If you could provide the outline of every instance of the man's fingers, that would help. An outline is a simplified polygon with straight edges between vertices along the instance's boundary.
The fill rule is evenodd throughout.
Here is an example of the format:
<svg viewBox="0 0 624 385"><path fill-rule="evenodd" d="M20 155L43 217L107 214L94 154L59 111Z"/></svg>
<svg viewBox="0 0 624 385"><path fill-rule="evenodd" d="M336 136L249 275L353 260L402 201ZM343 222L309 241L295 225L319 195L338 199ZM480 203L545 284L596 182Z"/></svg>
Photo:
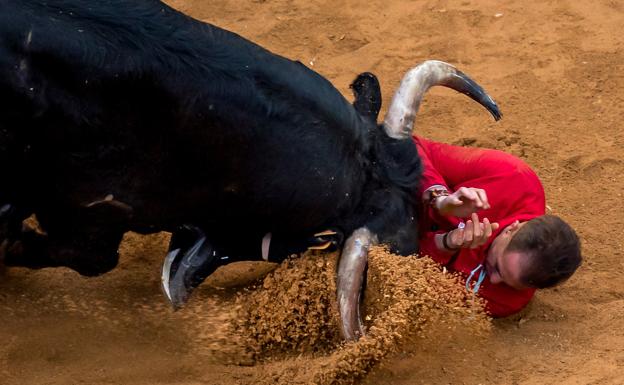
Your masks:
<svg viewBox="0 0 624 385"><path fill-rule="evenodd" d="M483 204L483 208L485 209L489 209L490 207L486 192L482 189L475 189L475 193L476 193Z"/></svg>
<svg viewBox="0 0 624 385"><path fill-rule="evenodd" d="M450 200L452 205L457 206L461 206L464 202L458 198L456 197L451 197Z"/></svg>
<svg viewBox="0 0 624 385"><path fill-rule="evenodd" d="M479 208L483 207L483 203L481 198L480 197L478 193L477 195L476 189L463 187L459 189L464 197L472 203L475 207Z"/></svg>
<svg viewBox="0 0 624 385"><path fill-rule="evenodd" d="M477 213L473 213L471 217L473 222L473 239L470 246L471 248L475 248L483 244L484 243L483 234L483 225L479 220Z"/></svg>
<svg viewBox="0 0 624 385"><path fill-rule="evenodd" d="M477 213L473 213L470 220L467 220L464 227L455 229L450 232L450 236L452 243L451 247L469 248L473 249L485 244L492 235L494 231L498 229L500 225L497 222L491 223L487 217L480 221Z"/></svg>
<svg viewBox="0 0 624 385"><path fill-rule="evenodd" d="M465 225L464 231L463 234L463 238L462 247L466 248L470 246L473 240L473 233L474 229L473 228L473 224L472 220L468 220Z"/></svg>
<svg viewBox="0 0 624 385"><path fill-rule="evenodd" d="M463 187L462 187L457 191L460 197L463 197L470 201L473 201L478 198L477 194L469 188Z"/></svg>
<svg viewBox="0 0 624 385"><path fill-rule="evenodd" d="M452 241L451 247L455 248L459 248L463 247L463 243L464 229L455 229L450 232L450 237Z"/></svg>
<svg viewBox="0 0 624 385"><path fill-rule="evenodd" d="M473 236L474 240L478 240L482 235L481 223L480 223L478 215L474 212L471 216L471 217L473 224Z"/></svg>
<svg viewBox="0 0 624 385"><path fill-rule="evenodd" d="M484 218L483 222L484 228L484 238L487 240L492 235L493 227L488 218Z"/></svg>

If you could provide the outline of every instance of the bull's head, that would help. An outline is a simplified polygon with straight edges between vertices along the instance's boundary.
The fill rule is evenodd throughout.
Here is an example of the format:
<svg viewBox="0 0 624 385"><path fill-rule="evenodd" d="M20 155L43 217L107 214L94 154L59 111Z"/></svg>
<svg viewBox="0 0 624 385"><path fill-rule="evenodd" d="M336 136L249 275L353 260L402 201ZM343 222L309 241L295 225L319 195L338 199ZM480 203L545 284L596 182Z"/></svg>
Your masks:
<svg viewBox="0 0 624 385"><path fill-rule="evenodd" d="M485 107L499 121L501 115L497 105L489 95L474 81L451 65L440 61L426 61L407 72L393 98L382 126L387 136L397 140L411 140L412 129L419 106L427 90L433 86L440 85L448 87L465 94ZM367 263L367 258L369 247L377 242L377 235L364 227L355 231L346 241L339 261L337 277L337 298L341 320L341 330L345 340L356 340L365 333L360 314L360 302ZM375 120L381 104L380 94L376 80L372 75L368 78L361 78L364 83L353 83L357 96L359 92L367 93L360 100L356 100L356 109ZM363 89L362 87L373 87L378 89Z"/></svg>

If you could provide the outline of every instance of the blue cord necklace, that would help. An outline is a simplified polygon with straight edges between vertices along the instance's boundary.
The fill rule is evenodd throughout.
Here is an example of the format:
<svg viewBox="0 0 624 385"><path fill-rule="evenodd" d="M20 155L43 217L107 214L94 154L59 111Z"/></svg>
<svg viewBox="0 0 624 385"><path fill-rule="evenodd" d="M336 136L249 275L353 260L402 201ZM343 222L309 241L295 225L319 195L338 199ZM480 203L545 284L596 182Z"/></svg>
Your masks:
<svg viewBox="0 0 624 385"><path fill-rule="evenodd" d="M479 264L476 268L472 270L466 281L465 288L466 286L466 290L470 291L475 294L478 292L482 283L485 278L486 274L486 270L483 268L483 264ZM471 282L473 278L477 271L478 271L481 270L479 276L472 289L470 287Z"/></svg>

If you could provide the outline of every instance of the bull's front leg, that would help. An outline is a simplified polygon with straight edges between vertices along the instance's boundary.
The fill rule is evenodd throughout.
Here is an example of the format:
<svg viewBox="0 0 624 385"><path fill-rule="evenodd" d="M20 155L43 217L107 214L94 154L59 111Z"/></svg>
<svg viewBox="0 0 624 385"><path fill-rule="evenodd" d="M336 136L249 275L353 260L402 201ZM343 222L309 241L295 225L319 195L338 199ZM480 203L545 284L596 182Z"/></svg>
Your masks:
<svg viewBox="0 0 624 385"><path fill-rule="evenodd" d="M194 290L211 274L219 267L237 261L266 261L280 263L289 256L309 250L330 250L342 244L343 234L339 229L331 229L316 233L311 236L298 234L267 233L263 235L255 234L235 234L236 238L232 239L229 246L218 247L213 243L214 234L191 225L185 225L179 227L173 232L169 247L169 251L164 261L161 274L162 288L167 298L172 305L174 309L179 309L186 303ZM231 242L236 243L238 247L232 247ZM223 241L225 237L215 237Z"/></svg>
<svg viewBox="0 0 624 385"><path fill-rule="evenodd" d="M161 273L162 289L174 309L178 309L186 303L194 289L199 286L202 282L220 266L229 262L229 258L217 252L211 241L207 237L204 231L197 227L189 225L182 225L172 233L168 253L164 261Z"/></svg>

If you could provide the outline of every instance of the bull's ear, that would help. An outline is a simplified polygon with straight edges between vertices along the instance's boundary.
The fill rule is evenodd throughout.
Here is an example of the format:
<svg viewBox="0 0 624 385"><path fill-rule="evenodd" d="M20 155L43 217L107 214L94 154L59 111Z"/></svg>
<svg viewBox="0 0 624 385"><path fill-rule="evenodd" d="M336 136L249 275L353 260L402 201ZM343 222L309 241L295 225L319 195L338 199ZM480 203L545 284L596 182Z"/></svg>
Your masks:
<svg viewBox="0 0 624 385"><path fill-rule="evenodd" d="M353 91L355 98L353 104L358 113L366 118L370 119L373 123L377 123L378 116L382 103L382 99L380 87L378 79L373 73L366 72L357 76L350 86Z"/></svg>

